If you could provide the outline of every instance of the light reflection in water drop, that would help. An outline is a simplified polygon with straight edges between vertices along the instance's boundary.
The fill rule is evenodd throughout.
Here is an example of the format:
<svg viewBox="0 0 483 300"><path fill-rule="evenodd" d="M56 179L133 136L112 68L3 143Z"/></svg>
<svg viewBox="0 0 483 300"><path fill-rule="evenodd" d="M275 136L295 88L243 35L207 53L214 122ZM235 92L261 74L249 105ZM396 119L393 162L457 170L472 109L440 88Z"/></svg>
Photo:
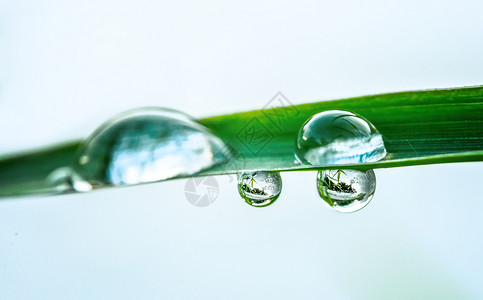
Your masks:
<svg viewBox="0 0 483 300"><path fill-rule="evenodd" d="M315 166L320 165L333 165L375 162L385 157L386 151L382 137L373 125L368 121L360 116L350 112L337 110L332 110L320 113L313 116L302 126L297 137L295 154L297 159L304 163L307 163Z"/></svg>
<svg viewBox="0 0 483 300"><path fill-rule="evenodd" d="M352 170L324 170L322 171L318 171L317 180L317 189L320 196L330 207L339 212L354 212L359 210L366 206L371 200L375 192L376 184L376 178L373 170L364 171Z"/></svg>
<svg viewBox="0 0 483 300"><path fill-rule="evenodd" d="M185 114L173 110L158 108L144 108L130 111L119 116L101 126L84 144L79 154L74 167L81 177L95 186L114 185L126 185L152 182L185 175L191 175L224 162L230 158L230 154L223 142L207 129Z"/></svg>
<svg viewBox="0 0 483 300"><path fill-rule="evenodd" d="M278 172L257 171L253 172L244 172L238 174L238 189L241 196L249 205L256 207L263 207L272 204L280 195L282 187L282 182L280 174Z"/></svg>

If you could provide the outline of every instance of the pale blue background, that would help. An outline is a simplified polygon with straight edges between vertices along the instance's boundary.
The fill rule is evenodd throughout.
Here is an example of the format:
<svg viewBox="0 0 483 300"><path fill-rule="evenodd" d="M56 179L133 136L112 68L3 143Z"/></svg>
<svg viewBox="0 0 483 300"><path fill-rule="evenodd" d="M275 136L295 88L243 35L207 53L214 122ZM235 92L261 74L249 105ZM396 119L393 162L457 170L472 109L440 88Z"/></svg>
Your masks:
<svg viewBox="0 0 483 300"><path fill-rule="evenodd" d="M184 199L184 180L77 195L0 201L0 299L265 299L269 298L342 299L482 299L483 279L482 163L471 163L377 170L378 187L373 202L359 214L341 215L324 208L316 193L314 172L283 173L283 194L273 206L263 209L250 208L238 197L235 184L227 177L217 177L221 192L216 202L207 208L195 208ZM138 106L162 106L178 109L197 117L261 108L280 90L294 103L395 91L481 84L483 80L482 1L242 1L238 2L192 1L0 1L0 154L86 136L113 114Z"/></svg>

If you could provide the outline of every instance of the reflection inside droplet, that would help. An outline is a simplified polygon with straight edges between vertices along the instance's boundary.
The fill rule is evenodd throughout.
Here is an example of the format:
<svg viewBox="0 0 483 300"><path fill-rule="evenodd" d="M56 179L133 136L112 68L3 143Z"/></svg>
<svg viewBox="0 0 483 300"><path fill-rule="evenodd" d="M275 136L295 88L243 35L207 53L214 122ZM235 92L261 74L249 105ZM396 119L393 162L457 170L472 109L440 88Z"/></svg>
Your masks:
<svg viewBox="0 0 483 300"><path fill-rule="evenodd" d="M152 182L180 176L192 175L226 161L230 158L229 150L220 139L215 136L207 129L185 114L173 110L157 108L146 108L133 110L123 114L104 124L84 143L74 167L81 177L95 186L112 185L126 185Z"/></svg>
<svg viewBox="0 0 483 300"><path fill-rule="evenodd" d="M339 212L354 212L359 210L366 206L371 200L375 192L376 184L376 178L373 170L362 171L354 170L324 170L322 171L318 171L317 180L317 189L320 196L330 207Z"/></svg>
<svg viewBox="0 0 483 300"><path fill-rule="evenodd" d="M241 196L249 205L257 207L263 207L272 204L280 195L282 187L282 182L280 174L278 172L257 171L253 172L244 172L238 174L238 189Z"/></svg>
<svg viewBox="0 0 483 300"><path fill-rule="evenodd" d="M360 116L350 112L337 110L332 110L320 113L313 116L303 125L299 132L296 143L296 158L302 162L317 166L360 163L375 162L385 157L386 151L382 137L373 125L368 121Z"/></svg>

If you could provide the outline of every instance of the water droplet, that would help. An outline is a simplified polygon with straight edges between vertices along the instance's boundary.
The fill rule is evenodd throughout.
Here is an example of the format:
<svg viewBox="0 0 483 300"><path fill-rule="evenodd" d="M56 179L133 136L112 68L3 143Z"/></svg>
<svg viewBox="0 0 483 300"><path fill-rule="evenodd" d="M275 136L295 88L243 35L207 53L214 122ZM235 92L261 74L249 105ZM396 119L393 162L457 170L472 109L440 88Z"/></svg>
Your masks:
<svg viewBox="0 0 483 300"><path fill-rule="evenodd" d="M77 192L87 192L92 190L92 186L86 181L76 172L72 168L68 167L62 167L53 171L49 174L47 178L47 182L52 186L60 193Z"/></svg>
<svg viewBox="0 0 483 300"><path fill-rule="evenodd" d="M322 171L318 171L317 180L317 187L320 197L333 209L340 212L354 212L359 210L366 206L371 200L375 192L376 184L376 178L373 170L362 171L354 170L324 170Z"/></svg>
<svg viewBox="0 0 483 300"><path fill-rule="evenodd" d="M272 204L280 195L282 187L282 181L279 172L256 171L254 172L244 172L238 174L238 189L241 196L249 205L257 207L263 207Z"/></svg>
<svg viewBox="0 0 483 300"><path fill-rule="evenodd" d="M296 143L296 158L303 163L307 163L313 165L330 165L375 162L385 157L386 151L383 140L381 135L371 123L362 117L350 112L337 110L332 110L316 114L306 121L299 132Z"/></svg>
<svg viewBox="0 0 483 300"><path fill-rule="evenodd" d="M192 175L226 161L231 157L228 149L220 139L215 136L206 128L187 115L173 110L158 108L145 108L129 111L109 121L96 130L84 144L74 166L79 175L94 186L113 185L126 185L152 182L180 176Z"/></svg>

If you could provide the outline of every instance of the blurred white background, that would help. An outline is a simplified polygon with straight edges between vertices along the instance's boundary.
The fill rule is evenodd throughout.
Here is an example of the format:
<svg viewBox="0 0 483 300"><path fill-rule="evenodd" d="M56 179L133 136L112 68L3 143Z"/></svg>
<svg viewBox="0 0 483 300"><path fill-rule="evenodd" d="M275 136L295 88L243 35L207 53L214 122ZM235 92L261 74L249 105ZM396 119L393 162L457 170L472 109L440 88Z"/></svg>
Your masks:
<svg viewBox="0 0 483 300"><path fill-rule="evenodd" d="M192 206L184 197L184 180L75 195L0 201L0 299L265 299L269 298L388 299L482 299L483 262L481 181L483 163L470 163L377 170L378 187L372 203L359 213L344 215L328 210L317 196L314 172L283 173L284 187L281 196L273 206L262 209L249 207L239 198L235 184L226 177L217 177L221 191L215 203L205 209ZM483 80L482 1L242 1L238 2L194 1L0 1L0 6L0 155L86 136L107 119L121 111L140 106L165 106L199 117L261 108L280 90L293 104L385 92L481 84Z"/></svg>

